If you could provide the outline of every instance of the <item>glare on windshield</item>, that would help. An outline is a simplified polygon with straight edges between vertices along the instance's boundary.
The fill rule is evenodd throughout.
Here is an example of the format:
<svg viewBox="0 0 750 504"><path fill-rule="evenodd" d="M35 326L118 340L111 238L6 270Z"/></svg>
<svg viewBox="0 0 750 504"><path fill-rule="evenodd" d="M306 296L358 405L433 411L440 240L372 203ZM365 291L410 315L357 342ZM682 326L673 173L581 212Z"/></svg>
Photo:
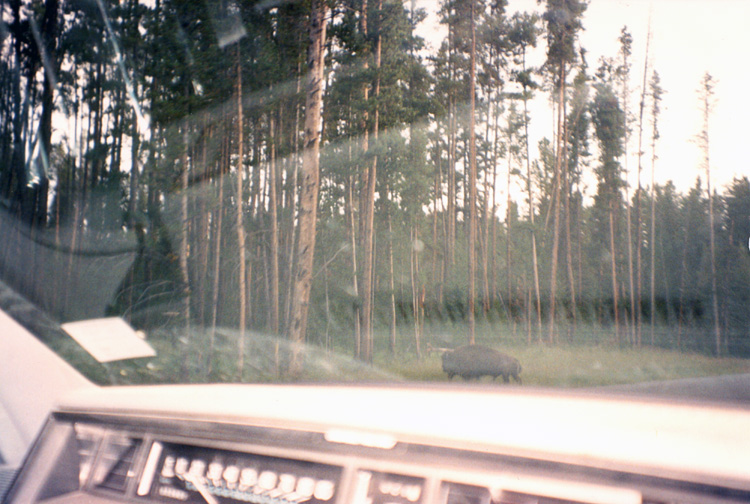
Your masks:
<svg viewBox="0 0 750 504"><path fill-rule="evenodd" d="M564 0L385 0L237 1L162 0L18 1L2 3L0 27L0 274L5 288L30 301L38 312L18 308L18 297L1 296L0 304L83 371L103 382L181 381L408 380L488 382L496 385L593 386L747 372L750 352L750 184L741 150L745 141L736 119L750 114L738 52L750 43L742 22L750 13L750 5L739 1L647 2Z"/></svg>

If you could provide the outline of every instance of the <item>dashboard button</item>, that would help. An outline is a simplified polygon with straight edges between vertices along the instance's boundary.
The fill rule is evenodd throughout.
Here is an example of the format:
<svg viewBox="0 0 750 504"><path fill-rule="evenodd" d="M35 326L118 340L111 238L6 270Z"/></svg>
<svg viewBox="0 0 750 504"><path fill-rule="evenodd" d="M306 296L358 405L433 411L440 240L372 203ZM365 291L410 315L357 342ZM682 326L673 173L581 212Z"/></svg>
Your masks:
<svg viewBox="0 0 750 504"><path fill-rule="evenodd" d="M315 489L315 480L310 477L303 477L298 480L296 488L296 492L301 498L306 500L313 496Z"/></svg>
<svg viewBox="0 0 750 504"><path fill-rule="evenodd" d="M242 468L240 475L240 485L241 489L246 489L255 486L258 480L258 474L256 469L252 468Z"/></svg>
<svg viewBox="0 0 750 504"><path fill-rule="evenodd" d="M335 488L334 483L328 480L321 480L316 483L314 493L314 497L319 500L324 501L328 501L333 497Z"/></svg>
<svg viewBox="0 0 750 504"><path fill-rule="evenodd" d="M276 486L277 478L277 474L272 471L263 471L258 478L258 485L262 490L266 491L274 489Z"/></svg>
<svg viewBox="0 0 750 504"><path fill-rule="evenodd" d="M295 491L296 478L293 474L280 474L279 477L278 490L283 494L290 494Z"/></svg>
<svg viewBox="0 0 750 504"><path fill-rule="evenodd" d="M205 473L206 465L205 461L198 459L194 459L190 464L189 472L191 476L198 478L203 478Z"/></svg>
<svg viewBox="0 0 750 504"><path fill-rule="evenodd" d="M176 460L175 467L175 474L179 476L184 475L188 471L190 463L188 459L183 457L181 457Z"/></svg>
<svg viewBox="0 0 750 504"><path fill-rule="evenodd" d="M224 471L224 466L219 462L214 461L209 464L208 469L207 478L211 481L214 486L221 486L223 473Z"/></svg>
<svg viewBox="0 0 750 504"><path fill-rule="evenodd" d="M229 465L224 469L223 477L226 482L230 487L234 487L238 481L240 477L240 470L237 466L233 465Z"/></svg>
<svg viewBox="0 0 750 504"><path fill-rule="evenodd" d="M163 467L161 472L161 476L167 478L173 478L175 475L175 467L176 461L175 457L171 456L166 456L164 462Z"/></svg>

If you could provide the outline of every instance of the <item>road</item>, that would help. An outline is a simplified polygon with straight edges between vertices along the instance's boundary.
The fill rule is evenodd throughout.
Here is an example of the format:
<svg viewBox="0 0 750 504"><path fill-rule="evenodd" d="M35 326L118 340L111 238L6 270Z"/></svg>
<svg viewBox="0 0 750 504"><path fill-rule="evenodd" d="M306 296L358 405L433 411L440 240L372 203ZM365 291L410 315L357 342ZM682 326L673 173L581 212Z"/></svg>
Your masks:
<svg viewBox="0 0 750 504"><path fill-rule="evenodd" d="M623 385L606 387L607 392L642 395L653 397L662 397L666 399L693 400L726 403L740 404L744 406L750 406L750 374L740 374L714 377L698 378L653 382L631 385Z"/></svg>

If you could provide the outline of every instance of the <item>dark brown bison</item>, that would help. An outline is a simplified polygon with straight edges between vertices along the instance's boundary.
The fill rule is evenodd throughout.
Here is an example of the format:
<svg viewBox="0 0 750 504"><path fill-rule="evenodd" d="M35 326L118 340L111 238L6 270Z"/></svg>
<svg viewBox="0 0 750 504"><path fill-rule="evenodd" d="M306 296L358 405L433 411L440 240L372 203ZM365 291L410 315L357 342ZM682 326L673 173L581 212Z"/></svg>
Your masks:
<svg viewBox="0 0 750 504"><path fill-rule="evenodd" d="M504 382L508 383L512 377L521 384L520 374L522 369L518 359L481 345L467 345L442 353L442 368L451 380L456 374L467 380L477 378L487 375L495 379L499 376L503 377Z"/></svg>

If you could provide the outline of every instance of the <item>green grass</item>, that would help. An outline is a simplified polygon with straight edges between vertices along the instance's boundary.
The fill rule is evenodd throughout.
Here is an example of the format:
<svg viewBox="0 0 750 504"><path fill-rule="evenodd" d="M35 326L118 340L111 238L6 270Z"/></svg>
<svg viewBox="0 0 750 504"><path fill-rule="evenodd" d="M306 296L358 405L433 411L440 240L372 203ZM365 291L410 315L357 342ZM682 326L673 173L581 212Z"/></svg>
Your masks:
<svg viewBox="0 0 750 504"><path fill-rule="evenodd" d="M623 349L611 346L584 346L564 344L554 346L539 344L530 345L490 345L499 350L518 358L523 367L522 376L524 386L585 387L635 383L652 381L731 374L750 373L750 360L733 358L718 358L704 355L644 347ZM445 381L448 377L442 372L440 353L434 352L419 359L413 357L390 359L381 355L376 363L387 370L408 380L423 381ZM484 377L481 381L488 382L490 378Z"/></svg>
<svg viewBox="0 0 750 504"><path fill-rule="evenodd" d="M518 358L523 368L521 375L524 386L561 387L589 387L730 374L750 373L750 359L711 356L704 353L671 350L645 345L640 348L625 347L614 343L615 339L608 328L582 324L575 332L562 326L558 344L527 343L528 333L519 325L513 326L499 321L487 322L477 323L476 341ZM454 348L466 343L467 333L464 324L442 321L426 325L421 343L422 358L417 358L413 327L403 326L398 329L396 357L388 349L389 332L376 329L374 366L353 359L353 342L350 334L332 335L327 346L315 341L305 347L302 381L350 382L355 381L384 382L393 380L442 382L448 379L442 370L441 355L437 348ZM158 350L158 356L148 362L114 363L105 366L117 383L237 381L237 344L239 333L234 329L221 329L216 332L211 370L208 372L208 333L194 328L190 339L182 338L179 333L152 334L151 344ZM246 332L243 381L256 382L291 381L284 373L289 353L288 341L256 332ZM665 327L656 342L670 343L670 334ZM484 377L481 382L490 382L489 377ZM503 380L494 380L500 387Z"/></svg>

